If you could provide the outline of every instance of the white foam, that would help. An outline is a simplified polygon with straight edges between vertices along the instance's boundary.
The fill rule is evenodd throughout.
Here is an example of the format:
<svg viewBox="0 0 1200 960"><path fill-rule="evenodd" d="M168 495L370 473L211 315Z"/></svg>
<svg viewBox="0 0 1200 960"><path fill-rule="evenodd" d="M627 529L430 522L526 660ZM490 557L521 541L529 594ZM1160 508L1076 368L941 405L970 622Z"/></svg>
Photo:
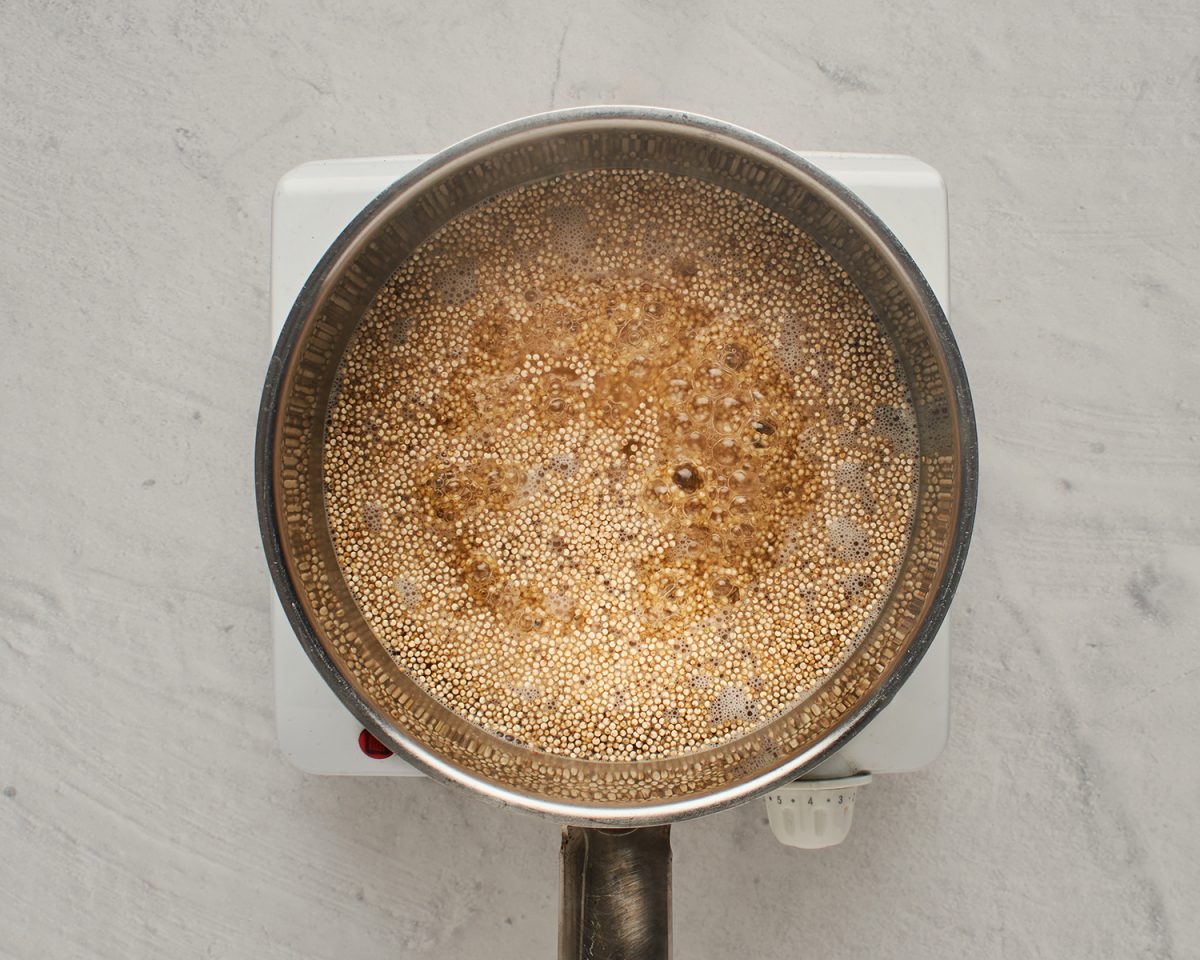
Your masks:
<svg viewBox="0 0 1200 960"><path fill-rule="evenodd" d="M678 253L678 244L672 239L657 231L647 232L642 239L642 247L647 257L670 259Z"/></svg>
<svg viewBox="0 0 1200 960"><path fill-rule="evenodd" d="M871 578L868 573L860 571L849 575L840 581L840 585L850 597L858 597L871 583Z"/></svg>
<svg viewBox="0 0 1200 960"><path fill-rule="evenodd" d="M479 287L475 263L468 261L464 261L445 269L438 274L433 285L435 291L442 300L452 306L462 306L478 292Z"/></svg>
<svg viewBox="0 0 1200 960"><path fill-rule="evenodd" d="M774 342L777 359L787 372L795 374L803 369L805 356L804 343L804 321L800 315L788 313L778 319L779 330Z"/></svg>
<svg viewBox="0 0 1200 960"><path fill-rule="evenodd" d="M397 577L393 582L393 587L400 602L407 609L413 609L420 605L423 598L422 592L418 584L413 581L403 577Z"/></svg>
<svg viewBox="0 0 1200 960"><path fill-rule="evenodd" d="M596 233L590 222L587 210L582 207L573 205L563 205L552 210L549 215L550 225L550 240L556 251L570 260L577 261L584 261L592 251L596 237Z"/></svg>
<svg viewBox="0 0 1200 960"><path fill-rule="evenodd" d="M918 431L915 413L910 406L899 406L882 405L874 408L875 431L889 442L896 453L908 456L915 456L918 452Z"/></svg>
<svg viewBox="0 0 1200 960"><path fill-rule="evenodd" d="M363 510L363 517L364 523L368 530L372 532L379 532L383 527L384 510L383 505L375 501L364 503Z"/></svg>
<svg viewBox="0 0 1200 960"><path fill-rule="evenodd" d="M827 522L827 531L831 547L835 555L844 560L852 562L862 562L869 558L869 541L867 533L847 517L831 517Z"/></svg>
<svg viewBox="0 0 1200 960"><path fill-rule="evenodd" d="M577 459L572 453L561 451L551 455L549 459L549 469L569 478L576 475L578 468Z"/></svg>
<svg viewBox="0 0 1200 960"><path fill-rule="evenodd" d="M834 478L838 484L855 493L863 494L868 492L867 475L863 464L855 461L842 461L834 467Z"/></svg>
<svg viewBox="0 0 1200 960"><path fill-rule="evenodd" d="M710 723L717 725L731 722L753 720L758 716L758 707L756 702L752 700L741 686L728 683L719 690L710 705L709 715Z"/></svg>
<svg viewBox="0 0 1200 960"><path fill-rule="evenodd" d="M389 342L394 347L400 347L407 341L413 325L413 317L405 315L396 318L391 325L389 329Z"/></svg>
<svg viewBox="0 0 1200 960"><path fill-rule="evenodd" d="M547 469L545 466L535 465L527 470L523 480L518 489L520 495L526 498L532 498L538 495L543 486Z"/></svg>
<svg viewBox="0 0 1200 960"><path fill-rule="evenodd" d="M575 601L572 593L568 589L547 593L544 599L544 607L549 614L559 620L569 620L573 612Z"/></svg>

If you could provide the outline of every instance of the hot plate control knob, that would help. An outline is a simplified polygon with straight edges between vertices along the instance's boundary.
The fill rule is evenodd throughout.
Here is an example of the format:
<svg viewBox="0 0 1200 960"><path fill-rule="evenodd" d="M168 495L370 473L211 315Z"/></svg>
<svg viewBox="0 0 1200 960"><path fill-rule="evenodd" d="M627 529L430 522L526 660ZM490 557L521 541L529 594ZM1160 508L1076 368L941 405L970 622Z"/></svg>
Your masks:
<svg viewBox="0 0 1200 960"><path fill-rule="evenodd" d="M836 845L844 840L851 827L857 790L871 781L871 774L861 774L850 777L819 780L798 780L777 789L766 796L769 823L777 839L785 845L807 849L816 849Z"/></svg>

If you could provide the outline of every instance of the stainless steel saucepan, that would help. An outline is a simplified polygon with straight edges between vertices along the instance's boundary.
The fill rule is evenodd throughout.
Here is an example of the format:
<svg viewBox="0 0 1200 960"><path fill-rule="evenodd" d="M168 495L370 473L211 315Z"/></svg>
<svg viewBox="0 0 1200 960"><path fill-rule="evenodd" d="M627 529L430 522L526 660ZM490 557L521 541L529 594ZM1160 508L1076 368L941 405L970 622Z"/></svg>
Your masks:
<svg viewBox="0 0 1200 960"><path fill-rule="evenodd" d="M271 359L261 404L256 453L256 488L263 544L277 590L302 646L343 702L379 740L436 779L468 788L482 798L563 821L563 899L559 951L562 958L665 958L670 952L670 822L725 809L796 778L836 750L883 707L916 666L944 617L964 562L975 512L977 442L966 377L945 317L913 261L880 220L850 192L791 152L746 130L686 113L636 106L563 111L527 118L480 134L443 151L389 187L350 224L321 260L296 301ZM790 712L733 741L680 757L642 762L583 761L542 753L493 735L454 714L400 671L360 613L338 568L323 502L322 467L323 432L334 376L348 342L379 288L423 240L460 212L502 191L564 172L631 167L682 174L729 188L771 209L803 229L845 269L890 333L914 398L920 454L917 506L911 540L890 596L870 633L841 667Z"/></svg>

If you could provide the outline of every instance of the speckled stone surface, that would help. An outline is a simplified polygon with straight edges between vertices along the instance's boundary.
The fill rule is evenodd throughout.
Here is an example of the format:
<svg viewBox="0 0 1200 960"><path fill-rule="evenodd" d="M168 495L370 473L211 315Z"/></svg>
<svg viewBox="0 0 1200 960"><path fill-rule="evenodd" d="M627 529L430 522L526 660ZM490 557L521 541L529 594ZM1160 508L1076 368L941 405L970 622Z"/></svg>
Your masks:
<svg viewBox="0 0 1200 960"><path fill-rule="evenodd" d="M0 956L11 958L547 957L554 955L558 832L552 823L495 810L430 782L311 778L289 767L276 752L272 718L267 596L251 486L251 445L267 342L270 191L280 174L305 159L431 151L494 123L543 109L595 102L649 102L716 115L800 148L914 153L945 173L951 196L952 318L973 383L981 433L982 485L976 540L955 609L954 728L944 756L926 772L878 780L861 795L854 829L844 846L809 854L778 846L757 803L676 828L675 954L680 957L1185 958L1200 955L1198 830L1200 538L1195 492L1200 473L1200 214L1200 13L1192 2L997 5L716 3L213 3L35 4L14 0L0 7L0 290L0 438Z"/></svg>

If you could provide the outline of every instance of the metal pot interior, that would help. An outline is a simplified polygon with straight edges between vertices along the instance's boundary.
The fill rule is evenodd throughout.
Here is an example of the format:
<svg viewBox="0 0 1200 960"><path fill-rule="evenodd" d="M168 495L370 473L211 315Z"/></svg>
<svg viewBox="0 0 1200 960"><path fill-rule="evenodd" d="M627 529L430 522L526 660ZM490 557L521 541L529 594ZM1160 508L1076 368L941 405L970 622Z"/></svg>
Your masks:
<svg viewBox="0 0 1200 960"><path fill-rule="evenodd" d="M976 463L974 425L965 377L944 317L912 261L885 228L845 190L782 148L737 128L690 116L647 109L617 108L547 114L485 133L445 152L388 189L353 222L319 265L294 307L272 360L260 417L256 472L260 517L268 559L286 610L304 647L340 697L381 740L437 777L469 786L487 797L579 824L645 824L698 815L766 791L820 761L872 716L913 669L939 626L961 568L973 519ZM326 521L321 471L324 424L335 372L359 320L382 284L422 241L455 215L501 191L563 172L598 168L645 168L692 176L736 191L793 221L832 254L859 287L893 338L914 399L921 452L915 525L894 589L869 635L844 664L788 713L737 740L674 759L615 763L574 760L542 753L499 738L458 718L400 671L367 625L340 574Z"/></svg>

